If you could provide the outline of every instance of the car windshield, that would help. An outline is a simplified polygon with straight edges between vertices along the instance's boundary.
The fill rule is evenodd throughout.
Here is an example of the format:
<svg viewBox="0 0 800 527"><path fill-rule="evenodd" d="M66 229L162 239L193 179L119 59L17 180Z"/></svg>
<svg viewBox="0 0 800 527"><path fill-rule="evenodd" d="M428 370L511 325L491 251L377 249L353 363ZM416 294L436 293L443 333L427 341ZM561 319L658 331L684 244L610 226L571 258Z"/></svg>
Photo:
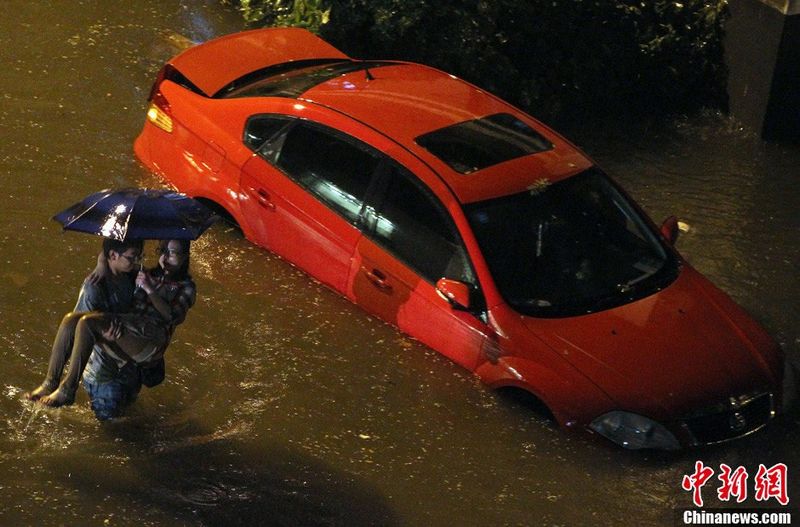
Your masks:
<svg viewBox="0 0 800 527"><path fill-rule="evenodd" d="M551 184L543 180L521 193L467 205L465 210L501 295L517 311L528 316L557 317L590 313L624 304L651 294L672 282L677 275L677 260L662 244L641 216L600 170L593 168L576 176Z"/></svg>

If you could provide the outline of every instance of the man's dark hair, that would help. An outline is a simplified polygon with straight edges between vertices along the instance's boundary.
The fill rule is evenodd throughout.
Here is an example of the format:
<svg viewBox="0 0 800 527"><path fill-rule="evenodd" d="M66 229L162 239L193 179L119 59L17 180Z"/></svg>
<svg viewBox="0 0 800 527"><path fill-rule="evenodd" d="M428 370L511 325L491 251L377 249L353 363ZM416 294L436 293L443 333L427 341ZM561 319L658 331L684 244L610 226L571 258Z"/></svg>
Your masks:
<svg viewBox="0 0 800 527"><path fill-rule="evenodd" d="M103 241L103 252L106 258L109 258L111 250L119 254L121 254L131 248L136 249L140 255L143 250L143 241L134 239L119 241L115 239L105 238Z"/></svg>

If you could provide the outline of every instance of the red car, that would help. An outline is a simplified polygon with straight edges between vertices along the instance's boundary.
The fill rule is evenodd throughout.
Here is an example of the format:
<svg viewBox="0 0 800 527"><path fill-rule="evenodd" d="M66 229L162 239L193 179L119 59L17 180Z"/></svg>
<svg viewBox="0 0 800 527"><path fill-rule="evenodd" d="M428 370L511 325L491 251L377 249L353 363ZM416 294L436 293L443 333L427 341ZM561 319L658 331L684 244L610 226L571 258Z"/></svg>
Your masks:
<svg viewBox="0 0 800 527"><path fill-rule="evenodd" d="M509 104L453 76L423 65L402 62L353 60L306 30L281 28L248 31L219 38L186 50L163 66L152 89L146 122L134 148L142 163L186 193L214 204L233 217L249 240L276 253L350 300L477 374L489 387L517 387L536 396L564 427L591 431L627 448L670 448L726 441L763 428L782 403L783 354L768 334L728 297L684 261L672 246L677 231L674 217L659 228L587 156L555 132Z"/></svg>

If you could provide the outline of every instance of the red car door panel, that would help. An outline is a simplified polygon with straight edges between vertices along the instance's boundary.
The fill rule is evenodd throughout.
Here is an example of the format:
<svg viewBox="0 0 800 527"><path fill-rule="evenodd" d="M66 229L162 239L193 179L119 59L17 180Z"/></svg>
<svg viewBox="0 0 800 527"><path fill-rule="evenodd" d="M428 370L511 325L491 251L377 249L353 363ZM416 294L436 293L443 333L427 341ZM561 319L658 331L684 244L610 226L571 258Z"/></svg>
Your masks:
<svg viewBox="0 0 800 527"><path fill-rule="evenodd" d="M463 243L449 214L438 198L405 168L395 163L389 163L381 173L377 188L381 189L370 196L365 210L364 227L366 234L359 240L353 257L349 293L355 302L470 370L475 370L482 345L490 331L488 327L472 313L456 310L437 292L433 284L440 278L445 277L471 284L476 283Z"/></svg>
<svg viewBox="0 0 800 527"><path fill-rule="evenodd" d="M346 292L346 282L350 267L350 260L360 232L352 225L278 170L259 157L255 156L243 165L241 180L241 208L255 242L267 248L301 268L323 283L342 293Z"/></svg>
<svg viewBox="0 0 800 527"><path fill-rule="evenodd" d="M489 328L471 313L455 310L436 291L432 284L420 278L418 274L400 262L367 237L362 237L358 242L353 260L352 279L349 287L351 299L369 312L392 324L471 371L475 369L481 348L489 333Z"/></svg>

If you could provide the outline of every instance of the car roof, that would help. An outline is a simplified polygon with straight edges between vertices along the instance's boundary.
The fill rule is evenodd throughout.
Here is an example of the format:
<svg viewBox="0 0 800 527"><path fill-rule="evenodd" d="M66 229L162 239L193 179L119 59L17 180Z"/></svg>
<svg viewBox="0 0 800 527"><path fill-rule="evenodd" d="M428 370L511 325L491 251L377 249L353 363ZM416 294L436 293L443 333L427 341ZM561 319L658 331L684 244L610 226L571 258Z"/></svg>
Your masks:
<svg viewBox="0 0 800 527"><path fill-rule="evenodd" d="M305 91L298 98L340 112L379 131L419 157L438 173L463 204L524 191L532 185L538 185L545 179L551 182L576 174L591 166L592 162L576 148L549 128L496 97L456 77L426 66L412 63L395 63L364 71L357 71L328 80ZM553 149L516 158L466 174L461 174L416 142L421 135L459 123L482 118L499 113L510 114L527 124L553 144Z"/></svg>
<svg viewBox="0 0 800 527"><path fill-rule="evenodd" d="M422 159L452 190L460 202L467 203L523 191L532 185L540 185L542 180L555 181L585 170L593 163L576 148L549 128L496 97L454 76L424 65L404 62L377 62L355 61L312 33L300 28L270 28L230 34L188 49L169 62L207 96L213 96L226 87L259 72L282 71L314 62L351 62L362 67L309 85L304 91L288 95L345 115L378 131ZM547 150L515 158L465 174L459 172L415 141L422 135L467 121L485 118L500 113L511 114L545 138L553 147Z"/></svg>

